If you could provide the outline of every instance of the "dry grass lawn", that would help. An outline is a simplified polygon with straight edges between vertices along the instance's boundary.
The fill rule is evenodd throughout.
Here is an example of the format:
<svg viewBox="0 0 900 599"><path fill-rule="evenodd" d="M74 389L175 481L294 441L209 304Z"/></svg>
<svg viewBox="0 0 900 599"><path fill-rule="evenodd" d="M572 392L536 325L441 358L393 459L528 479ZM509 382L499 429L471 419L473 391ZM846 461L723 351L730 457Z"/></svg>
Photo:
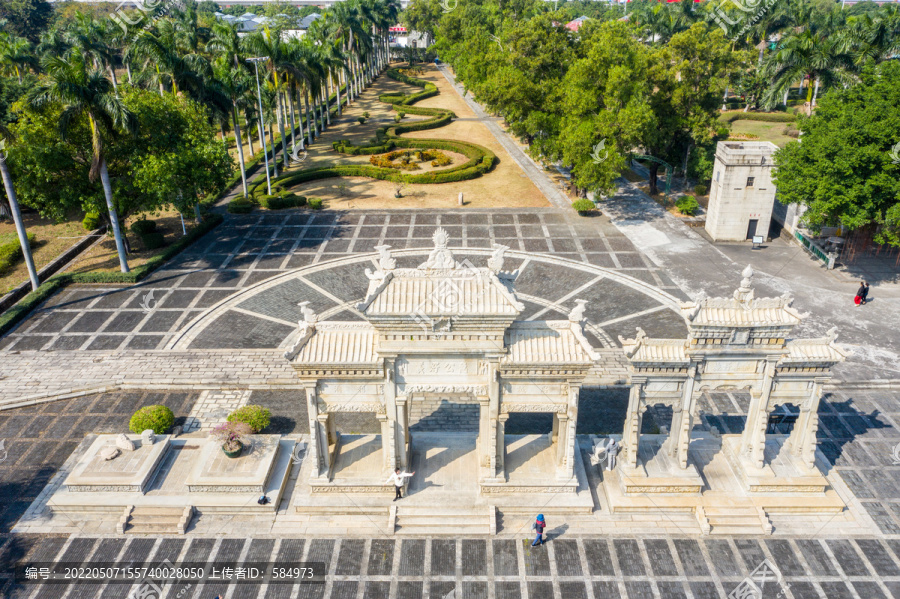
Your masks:
<svg viewBox="0 0 900 599"><path fill-rule="evenodd" d="M434 65L428 65L420 78L436 83L441 95L418 102L417 106L449 108L460 117L446 127L410 133L403 137L461 140L486 146L498 156L499 162L491 172L480 178L455 183L410 185L405 189L403 198L394 198L395 187L391 182L359 177L346 177L321 180L295 186L292 191L305 196L323 198L326 208L341 209L428 208L450 208L458 206L458 193L463 192L466 206L479 208L502 207L544 207L550 204L482 123L474 120L474 115ZM377 100L380 94L398 90L413 94L420 89L381 76L337 119L333 118L331 128L311 147L301 167L322 166L329 164L369 164L369 156L346 156L332 150L332 143L339 139L347 139L357 146L374 137L376 128L394 123L392 107ZM370 117L365 124L359 124L356 119L369 111ZM407 115L403 121L425 118ZM451 168L459 163L454 155L454 165L442 168Z"/></svg>
<svg viewBox="0 0 900 599"><path fill-rule="evenodd" d="M57 223L51 220L42 218L35 213L23 213L23 219L27 232L35 234L36 240L32 250L35 266L38 271L75 243L82 237L88 234L83 228L80 222L76 221ZM28 280L28 273L24 260L20 260L0 278L0 295L4 295L22 283ZM17 238L14 223L10 220L0 222L0 239L3 243Z"/></svg>

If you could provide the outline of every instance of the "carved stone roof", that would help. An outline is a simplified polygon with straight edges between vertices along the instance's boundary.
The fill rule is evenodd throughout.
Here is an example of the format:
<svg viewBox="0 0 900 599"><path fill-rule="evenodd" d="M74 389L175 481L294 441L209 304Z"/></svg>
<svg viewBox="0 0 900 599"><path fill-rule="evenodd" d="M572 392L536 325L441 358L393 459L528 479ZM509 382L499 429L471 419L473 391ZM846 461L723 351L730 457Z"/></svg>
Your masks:
<svg viewBox="0 0 900 599"><path fill-rule="evenodd" d="M681 309L689 327L731 327L740 328L763 327L792 327L800 323L805 316L791 306L794 299L786 295L774 298L756 298L751 283L753 271L749 265L742 273L743 277L740 287L736 290L731 298L703 298L695 302L683 303Z"/></svg>
<svg viewBox="0 0 900 599"><path fill-rule="evenodd" d="M377 331L367 323L327 322L316 323L314 332L299 350L293 362L298 365L377 365L380 360L376 351Z"/></svg>
<svg viewBox="0 0 900 599"><path fill-rule="evenodd" d="M654 339L648 338L643 330L638 327L638 333L634 339L624 339L620 335L619 339L627 358L633 363L670 363L685 364L690 362L687 352L687 341L683 339Z"/></svg>
<svg viewBox="0 0 900 599"><path fill-rule="evenodd" d="M520 364L577 364L590 365L599 357L584 336L580 324L567 321L517 321L508 328L505 335L505 344L509 352L502 360L503 365Z"/></svg>
<svg viewBox="0 0 900 599"><path fill-rule="evenodd" d="M427 261L414 268L395 268L388 246L378 246L381 257L377 272L366 271L370 284L366 299L357 307L370 317L407 317L412 320L437 317L495 316L514 318L524 309L524 305L518 301L510 287L500 279L501 275L508 280L512 277L501 271L505 246L496 246L488 267L477 267L467 262L459 263L447 247L449 237L444 229L437 229L433 238L435 245Z"/></svg>
<svg viewBox="0 0 900 599"><path fill-rule="evenodd" d="M786 344L787 353L782 363L810 363L835 364L843 361L850 354L835 343L837 334L836 329L831 329L825 337L814 339L791 339Z"/></svg>

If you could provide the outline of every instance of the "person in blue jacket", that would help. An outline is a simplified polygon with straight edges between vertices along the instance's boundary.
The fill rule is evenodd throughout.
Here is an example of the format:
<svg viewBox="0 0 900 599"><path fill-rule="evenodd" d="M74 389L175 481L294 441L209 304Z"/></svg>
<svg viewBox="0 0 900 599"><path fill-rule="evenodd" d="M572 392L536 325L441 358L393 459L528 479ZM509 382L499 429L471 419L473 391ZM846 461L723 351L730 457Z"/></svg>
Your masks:
<svg viewBox="0 0 900 599"><path fill-rule="evenodd" d="M532 529L536 531L536 535L534 540L531 546L543 545L543 532L546 526L545 518L543 514L539 514L533 524Z"/></svg>

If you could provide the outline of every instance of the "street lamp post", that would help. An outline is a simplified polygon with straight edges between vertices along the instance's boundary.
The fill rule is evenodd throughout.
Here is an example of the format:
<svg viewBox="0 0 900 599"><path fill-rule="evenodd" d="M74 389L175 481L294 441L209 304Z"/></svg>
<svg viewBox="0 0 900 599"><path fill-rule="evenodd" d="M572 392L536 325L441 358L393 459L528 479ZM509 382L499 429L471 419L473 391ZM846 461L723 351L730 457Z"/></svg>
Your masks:
<svg viewBox="0 0 900 599"><path fill-rule="evenodd" d="M262 130L265 131L265 127L261 99L261 91L258 74L258 63L267 60L265 57L248 58L247 61L253 63L255 68L260 122L262 126ZM268 195L272 195L271 181L270 180L268 158L265 135L261 135L264 153L266 179L267 183Z"/></svg>

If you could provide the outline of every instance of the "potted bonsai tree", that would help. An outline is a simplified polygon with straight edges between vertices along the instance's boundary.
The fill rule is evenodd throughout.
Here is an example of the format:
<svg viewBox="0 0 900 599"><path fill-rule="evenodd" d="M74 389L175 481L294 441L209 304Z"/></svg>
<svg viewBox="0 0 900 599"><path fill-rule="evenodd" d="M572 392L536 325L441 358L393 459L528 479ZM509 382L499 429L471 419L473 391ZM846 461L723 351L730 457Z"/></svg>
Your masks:
<svg viewBox="0 0 900 599"><path fill-rule="evenodd" d="M212 437L221 443L222 450L228 458L236 458L241 454L247 437L253 432L251 427L247 424L242 422L228 422L214 428L212 432Z"/></svg>

